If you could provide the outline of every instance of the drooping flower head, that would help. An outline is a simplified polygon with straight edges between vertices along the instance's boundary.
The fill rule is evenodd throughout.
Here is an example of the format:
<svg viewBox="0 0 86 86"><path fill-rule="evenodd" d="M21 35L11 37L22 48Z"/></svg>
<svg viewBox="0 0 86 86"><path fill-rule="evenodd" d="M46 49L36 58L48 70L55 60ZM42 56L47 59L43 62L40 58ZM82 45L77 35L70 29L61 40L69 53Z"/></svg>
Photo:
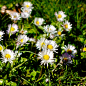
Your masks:
<svg viewBox="0 0 86 86"><path fill-rule="evenodd" d="M71 57L72 56L67 53L65 53L61 55L63 56L60 57L60 63L63 63L65 65L73 63L72 62Z"/></svg>

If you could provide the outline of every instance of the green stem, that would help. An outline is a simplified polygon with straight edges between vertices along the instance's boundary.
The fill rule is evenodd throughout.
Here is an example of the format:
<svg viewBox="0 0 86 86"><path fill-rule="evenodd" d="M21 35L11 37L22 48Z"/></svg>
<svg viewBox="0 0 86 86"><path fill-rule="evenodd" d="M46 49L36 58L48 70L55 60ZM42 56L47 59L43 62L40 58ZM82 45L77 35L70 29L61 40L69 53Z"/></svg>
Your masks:
<svg viewBox="0 0 86 86"><path fill-rule="evenodd" d="M22 77L20 78L22 79L28 83L28 84L32 85L32 84ZM20 77L19 74L18 76Z"/></svg>
<svg viewBox="0 0 86 86"><path fill-rule="evenodd" d="M39 54L34 53L31 51L21 51L21 52L25 53L23 52L27 52L37 55Z"/></svg>

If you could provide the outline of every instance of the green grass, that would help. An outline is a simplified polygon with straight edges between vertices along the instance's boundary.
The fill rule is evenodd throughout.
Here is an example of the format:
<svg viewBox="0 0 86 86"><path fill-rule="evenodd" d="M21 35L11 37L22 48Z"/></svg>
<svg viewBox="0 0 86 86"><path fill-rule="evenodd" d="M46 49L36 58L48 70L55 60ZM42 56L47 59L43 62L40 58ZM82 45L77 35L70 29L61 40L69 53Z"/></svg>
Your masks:
<svg viewBox="0 0 86 86"><path fill-rule="evenodd" d="M0 77L3 81L3 86L19 86L26 85L31 86L29 85L36 86L60 86L58 85L65 86L63 85L69 86L80 85L80 83L81 83L85 84L86 82L85 75L86 77L86 62L85 64L86 56L86 52L81 52L80 50L86 43L86 26L85 22L86 10L86 6L85 2L81 2L77 0L43 0L29 0L33 5L34 8L31 15L32 16L31 20L29 17L29 21L28 23L25 19L24 22L25 23L19 22L18 23L20 29L22 25L21 24L24 24L24 29L26 29L28 30L28 34L26 34L30 37L32 37L36 38L36 30L38 31L37 34L37 39L39 39L43 33L43 32L40 26L40 28L35 27L32 23L31 25L32 19L33 21L35 17L41 17L45 19L46 24L52 24L56 26L57 21L55 16L54 13L62 10L67 15L66 19L72 24L72 29L70 32L66 33L66 37L61 41L56 40L59 45L60 45L59 50L60 51L61 51L61 47L64 40L64 44L66 45L69 43L75 45L78 52L76 57L73 61L73 65L69 66L70 67L65 66L59 67L56 68L56 71L52 72L51 70L53 70L56 66L59 60L59 57L62 53L63 52L59 52L57 56L57 54L55 54L55 58L57 58L57 62L52 66L50 64L48 68L40 65L40 61L36 59L36 54L34 59L34 56L35 51L37 54L38 52L38 50L36 50L35 45L35 44L25 45L26 46L19 49L23 51L25 50L28 51L28 50L33 51L34 53L29 52L24 52L20 59L17 58L12 65L8 63L2 63L0 60ZM20 3L22 6L22 3L26 0L19 0L13 1L15 0L10 0L4 1L0 1L0 10L3 5L6 5L8 9L12 9L11 10L15 9L15 7L16 3ZM0 26L0 30L2 30L6 32L8 26L7 25L13 22L8 18L10 16L6 15L2 15L0 12L0 18L1 22ZM10 40L6 33L7 40L5 37L5 40L1 41L0 44L2 44L8 48L13 49L14 44L12 43L14 36L12 36L12 40L11 38ZM45 82L46 77L48 77L49 75L49 80L51 77L51 81L48 83ZM40 75L40 73L41 73L43 74ZM50 70L50 71L48 70L49 68ZM81 79L84 78L83 80ZM39 78L39 74L40 76ZM6 42L7 41L9 42Z"/></svg>

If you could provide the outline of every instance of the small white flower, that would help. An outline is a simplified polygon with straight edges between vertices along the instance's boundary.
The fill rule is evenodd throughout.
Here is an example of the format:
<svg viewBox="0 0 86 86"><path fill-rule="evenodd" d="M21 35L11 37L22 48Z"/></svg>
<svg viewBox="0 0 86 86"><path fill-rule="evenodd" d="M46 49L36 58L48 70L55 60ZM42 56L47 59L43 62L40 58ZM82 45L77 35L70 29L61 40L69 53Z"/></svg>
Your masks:
<svg viewBox="0 0 86 86"><path fill-rule="evenodd" d="M22 34L26 34L27 32L27 30L25 30L21 29L20 33Z"/></svg>
<svg viewBox="0 0 86 86"><path fill-rule="evenodd" d="M26 43L29 39L30 38L26 36L28 35L19 35L17 39L17 47L15 48L18 48L19 44L21 46Z"/></svg>
<svg viewBox="0 0 86 86"><path fill-rule="evenodd" d="M44 25L44 30L48 33L54 34L56 32L56 28L52 25L48 26L50 25L46 25L45 27Z"/></svg>
<svg viewBox="0 0 86 86"><path fill-rule="evenodd" d="M34 24L37 26L39 26L43 24L44 20L43 18L35 18L34 20Z"/></svg>
<svg viewBox="0 0 86 86"><path fill-rule="evenodd" d="M21 7L22 12L25 13L31 14L32 9L29 9L25 7Z"/></svg>
<svg viewBox="0 0 86 86"><path fill-rule="evenodd" d="M3 47L0 43L0 52L3 52Z"/></svg>
<svg viewBox="0 0 86 86"><path fill-rule="evenodd" d="M31 2L27 1L25 1L22 6L27 8L31 8L32 6Z"/></svg>
<svg viewBox="0 0 86 86"><path fill-rule="evenodd" d="M46 50L44 49L48 49L57 53L56 50L59 50L55 48L59 47L58 46L55 41L49 40L48 39L43 49Z"/></svg>
<svg viewBox="0 0 86 86"><path fill-rule="evenodd" d="M10 13L11 17L10 18L15 21L17 20L21 20L19 19L21 18L19 13L15 12L11 14Z"/></svg>
<svg viewBox="0 0 86 86"><path fill-rule="evenodd" d="M45 65L46 63L48 67L48 63L52 63L51 64L56 61L53 60L56 59L52 57L54 57L54 55L53 51L47 50L46 49L43 51L38 53L39 58L38 56L37 58L43 60L41 61L41 65L44 64Z"/></svg>
<svg viewBox="0 0 86 86"><path fill-rule="evenodd" d="M23 12L21 12L21 16L22 18L26 18L30 17L30 14Z"/></svg>
<svg viewBox="0 0 86 86"><path fill-rule="evenodd" d="M3 35L4 34L6 34L2 31L0 31L0 41L4 39L2 39Z"/></svg>
<svg viewBox="0 0 86 86"><path fill-rule="evenodd" d="M63 65L68 65L70 63L71 64L72 63L71 56L67 53L66 53L62 54L63 55L59 58L61 59L60 62L61 63L65 64Z"/></svg>
<svg viewBox="0 0 86 86"><path fill-rule="evenodd" d="M57 15L57 12L55 12L55 15L57 19L57 21L62 22L66 16L64 13L66 12L60 11L59 11Z"/></svg>
<svg viewBox="0 0 86 86"><path fill-rule="evenodd" d="M29 38L29 41L34 42L35 42L37 41L33 38Z"/></svg>
<svg viewBox="0 0 86 86"><path fill-rule="evenodd" d="M1 51L2 55L3 58L1 58L3 62L7 63L5 62L9 61L11 64L13 59L14 60L15 59L15 55L13 51L9 49L5 49L2 53Z"/></svg>
<svg viewBox="0 0 86 86"><path fill-rule="evenodd" d="M66 34L62 34L62 30L63 31L60 27L57 32L56 30L55 36L60 36L62 37Z"/></svg>
<svg viewBox="0 0 86 86"><path fill-rule="evenodd" d="M13 25L9 24L8 27L7 33L11 35L10 36L15 33L18 32L18 25L16 24L11 24Z"/></svg>
<svg viewBox="0 0 86 86"><path fill-rule="evenodd" d="M47 77L45 81L47 82L45 83L49 82L49 80Z"/></svg>
<svg viewBox="0 0 86 86"><path fill-rule="evenodd" d="M47 42L47 39L43 38L41 38L41 39L37 41L36 46L39 50L43 48Z"/></svg>
<svg viewBox="0 0 86 86"><path fill-rule="evenodd" d="M15 55L18 57L21 57L19 56L23 54L17 51L15 51Z"/></svg>
<svg viewBox="0 0 86 86"><path fill-rule="evenodd" d="M69 31L72 27L71 28L72 24L69 23L71 22L65 21L65 23L63 23L63 28L67 31Z"/></svg>
<svg viewBox="0 0 86 86"><path fill-rule="evenodd" d="M68 44L68 46L64 45L66 46L61 48L64 49L67 53L72 54L78 53L77 52L77 51L73 45Z"/></svg>

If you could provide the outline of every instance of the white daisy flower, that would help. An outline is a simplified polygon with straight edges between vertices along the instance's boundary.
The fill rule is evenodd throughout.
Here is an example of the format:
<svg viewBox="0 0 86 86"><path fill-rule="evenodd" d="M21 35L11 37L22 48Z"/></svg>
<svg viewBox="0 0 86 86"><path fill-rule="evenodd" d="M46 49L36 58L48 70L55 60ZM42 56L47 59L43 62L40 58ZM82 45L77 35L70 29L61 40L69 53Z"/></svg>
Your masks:
<svg viewBox="0 0 86 86"><path fill-rule="evenodd" d="M21 29L20 33L22 34L26 34L27 32L27 30L25 30Z"/></svg>
<svg viewBox="0 0 86 86"><path fill-rule="evenodd" d="M56 30L55 36L60 36L62 37L66 34L62 34L62 30L63 31L60 27L57 32Z"/></svg>
<svg viewBox="0 0 86 86"><path fill-rule="evenodd" d="M28 35L19 35L17 39L17 44L16 48L18 48L19 44L21 46L26 43L29 39L30 38L26 36Z"/></svg>
<svg viewBox="0 0 86 86"><path fill-rule="evenodd" d="M84 47L83 50L83 52L86 52L86 47Z"/></svg>
<svg viewBox="0 0 86 86"><path fill-rule="evenodd" d="M68 44L68 46L65 45L65 47L62 47L66 52L70 54L74 54L78 52L77 51L73 45Z"/></svg>
<svg viewBox="0 0 86 86"><path fill-rule="evenodd" d="M43 24L44 20L43 18L35 18L34 20L34 24L37 26L39 26Z"/></svg>
<svg viewBox="0 0 86 86"><path fill-rule="evenodd" d="M0 41L4 39L2 39L3 35L4 34L6 34L2 31L0 31Z"/></svg>
<svg viewBox="0 0 86 86"><path fill-rule="evenodd" d="M48 67L48 63L52 63L51 64L53 63L55 58L54 57L53 59L54 55L53 51L47 50L46 49L43 51L38 53L39 58L38 56L37 58L43 60L41 61L41 65L44 64L45 65L46 63Z"/></svg>
<svg viewBox="0 0 86 86"><path fill-rule="evenodd" d="M30 14L23 12L21 12L21 16L22 18L26 18L30 17Z"/></svg>
<svg viewBox="0 0 86 86"><path fill-rule="evenodd" d="M27 1L25 1L22 6L27 8L31 8L32 6L31 2Z"/></svg>
<svg viewBox="0 0 86 86"><path fill-rule="evenodd" d="M46 50L44 49L48 49L57 53L56 50L59 50L55 48L59 47L58 46L55 41L49 40L48 39L43 49Z"/></svg>
<svg viewBox="0 0 86 86"><path fill-rule="evenodd" d="M35 42L37 41L33 38L29 38L29 41L34 42Z"/></svg>
<svg viewBox="0 0 86 86"><path fill-rule="evenodd" d="M55 15L57 19L57 21L62 22L66 16L64 13L66 12L60 11L59 11L57 15L57 12L55 12Z"/></svg>
<svg viewBox="0 0 86 86"><path fill-rule="evenodd" d="M22 12L25 13L31 14L32 9L29 9L25 7L21 7Z"/></svg>
<svg viewBox="0 0 86 86"><path fill-rule="evenodd" d="M45 27L44 25L44 30L48 33L54 34L56 32L56 28L52 25L48 26L50 25L46 25Z"/></svg>
<svg viewBox="0 0 86 86"><path fill-rule="evenodd" d="M15 33L18 32L18 25L16 24L11 24L13 25L9 24L8 27L7 33L11 35L10 36Z"/></svg>
<svg viewBox="0 0 86 86"><path fill-rule="evenodd" d="M73 25L69 23L71 22L65 21L65 24L63 21L63 25L62 25L65 30L68 31L72 28L71 26Z"/></svg>
<svg viewBox="0 0 86 86"><path fill-rule="evenodd" d="M66 53L62 54L62 56L60 58L60 63L64 63L62 64L67 65L70 63L71 64L72 63L71 56L67 53Z"/></svg>
<svg viewBox="0 0 86 86"><path fill-rule="evenodd" d="M18 57L21 57L19 56L23 54L17 51L15 51L15 55Z"/></svg>
<svg viewBox="0 0 86 86"><path fill-rule="evenodd" d="M11 14L10 13L11 17L10 18L15 21L17 20L21 20L19 19L21 18L19 13L15 12Z"/></svg>
<svg viewBox="0 0 86 86"><path fill-rule="evenodd" d="M5 62L9 61L11 64L13 59L14 60L15 59L15 55L13 51L9 49L5 49L2 53L1 51L2 55L3 58L1 58L3 62L7 63Z"/></svg>
<svg viewBox="0 0 86 86"><path fill-rule="evenodd" d="M41 39L37 41L36 46L40 51L43 47L44 47L47 42L47 39L43 38L41 38Z"/></svg>
<svg viewBox="0 0 86 86"><path fill-rule="evenodd" d="M50 39L52 39L56 36L55 35L50 33L50 37L49 35Z"/></svg>
<svg viewBox="0 0 86 86"><path fill-rule="evenodd" d="M3 47L0 43L0 52L3 52Z"/></svg>

